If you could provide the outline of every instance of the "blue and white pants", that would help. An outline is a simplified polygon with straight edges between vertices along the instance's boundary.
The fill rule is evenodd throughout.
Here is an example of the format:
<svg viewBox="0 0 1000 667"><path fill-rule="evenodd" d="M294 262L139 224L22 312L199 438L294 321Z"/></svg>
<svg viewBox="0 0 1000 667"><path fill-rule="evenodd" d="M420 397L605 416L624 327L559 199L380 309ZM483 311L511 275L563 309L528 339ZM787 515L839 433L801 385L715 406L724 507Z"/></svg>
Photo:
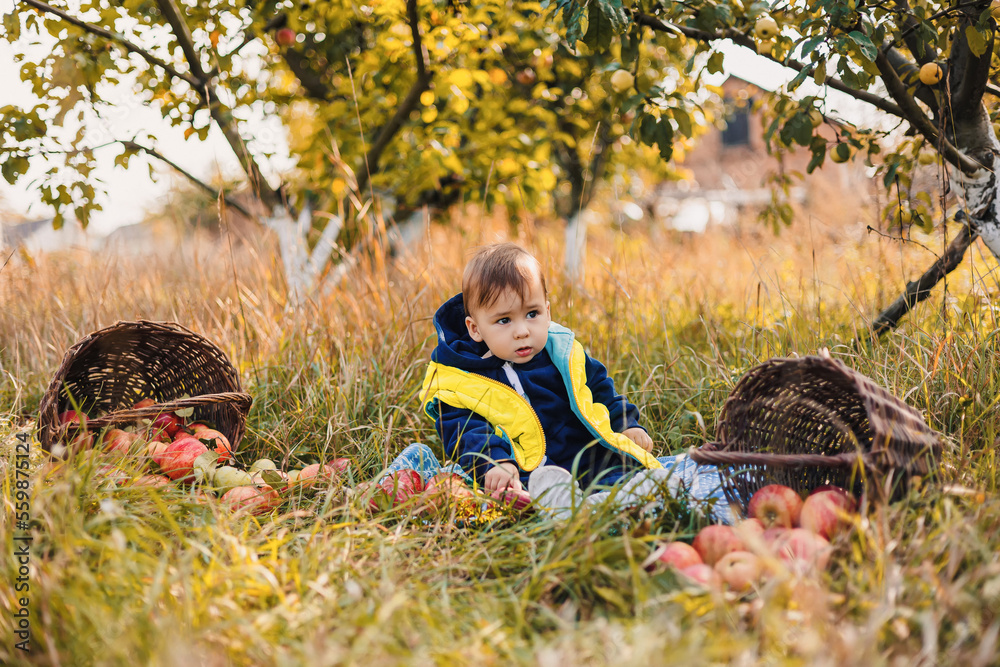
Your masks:
<svg viewBox="0 0 1000 667"><path fill-rule="evenodd" d="M576 506L611 501L625 505L638 498L646 497L650 491L665 487L676 493L685 492L698 501L715 500L711 515L721 523L732 524L735 519L723 492L720 474L715 466L697 464L686 455L657 457L663 470L642 470L635 473L614 474L603 481L612 488L588 495L585 499L569 472L556 466L541 466L530 475L528 490L537 506L558 516L564 516ZM473 479L457 464L442 465L429 447L420 443L413 443L401 452L386 469L383 477L402 469L417 470L425 481L439 473L456 473L471 483Z"/></svg>

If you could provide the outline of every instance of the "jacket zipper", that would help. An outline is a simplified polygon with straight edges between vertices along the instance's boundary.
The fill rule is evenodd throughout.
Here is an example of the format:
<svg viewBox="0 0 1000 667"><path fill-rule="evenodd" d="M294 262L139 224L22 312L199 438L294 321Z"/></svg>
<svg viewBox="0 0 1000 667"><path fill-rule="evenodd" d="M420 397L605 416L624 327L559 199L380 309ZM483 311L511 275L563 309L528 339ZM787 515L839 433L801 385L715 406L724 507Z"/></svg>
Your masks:
<svg viewBox="0 0 1000 667"><path fill-rule="evenodd" d="M515 394L518 399L522 400L529 409L529 411L534 419L542 439L542 453L543 459L546 454L547 447L547 443L543 428L537 414L532 407L529 402L519 395L509 386L505 384L481 374L469 372L469 374L487 381ZM512 456L514 453L513 448L515 443L511 442L512 450Z"/></svg>

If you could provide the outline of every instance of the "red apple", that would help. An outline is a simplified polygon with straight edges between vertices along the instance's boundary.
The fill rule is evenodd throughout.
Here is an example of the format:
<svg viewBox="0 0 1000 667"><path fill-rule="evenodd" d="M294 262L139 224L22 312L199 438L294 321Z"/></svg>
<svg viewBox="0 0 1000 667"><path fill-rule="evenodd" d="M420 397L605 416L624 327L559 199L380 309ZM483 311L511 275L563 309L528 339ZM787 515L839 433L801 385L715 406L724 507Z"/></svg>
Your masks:
<svg viewBox="0 0 1000 667"><path fill-rule="evenodd" d="M229 504L232 511L246 509L253 514L257 515L266 513L280 505L281 499L277 492L269 486L265 485L259 487L252 485L233 487L222 496L221 501Z"/></svg>
<svg viewBox="0 0 1000 667"><path fill-rule="evenodd" d="M168 412L157 415L152 421L150 429L154 434L165 433L167 437L172 439L181 429L183 425L183 421L172 412Z"/></svg>
<svg viewBox="0 0 1000 667"><path fill-rule="evenodd" d="M296 39L296 34L293 29L285 27L278 30L276 34L276 41L280 46L287 47L295 43Z"/></svg>
<svg viewBox="0 0 1000 667"><path fill-rule="evenodd" d="M326 482L332 481L335 477L335 471L329 464L323 465L316 463L307 466L301 469L298 475L294 480L290 482L290 485L299 484L306 486L313 486L321 481Z"/></svg>
<svg viewBox="0 0 1000 667"><path fill-rule="evenodd" d="M159 464L165 474L175 481L189 482L194 480L193 466L196 458L209 450L206 446L195 438L189 437L180 439L168 445L161 455Z"/></svg>
<svg viewBox="0 0 1000 667"><path fill-rule="evenodd" d="M399 505L416 496L420 495L424 489L424 482L419 472L411 469L403 469L395 472L381 482L381 486L389 495L392 500L394 507Z"/></svg>
<svg viewBox="0 0 1000 667"><path fill-rule="evenodd" d="M745 550L745 544L732 527L723 525L710 525L702 529L696 536L692 545L694 549L698 553L705 564L712 566L725 554L734 551Z"/></svg>
<svg viewBox="0 0 1000 667"><path fill-rule="evenodd" d="M530 506L531 502L531 498L526 490L515 491L509 487L504 489L495 489L489 494L492 499L497 500L501 504L515 510L523 510Z"/></svg>
<svg viewBox="0 0 1000 667"><path fill-rule="evenodd" d="M733 551L722 557L714 566L716 571L732 591L739 593L749 592L759 580L762 572L762 564L759 556L747 551Z"/></svg>
<svg viewBox="0 0 1000 667"><path fill-rule="evenodd" d="M194 437L205 444L219 454L219 462L233 459L232 450L228 438L219 431L204 426L201 428L194 430Z"/></svg>
<svg viewBox="0 0 1000 667"><path fill-rule="evenodd" d="M692 581L706 588L718 588L721 582L719 575L713 567L704 563L701 563L688 566L680 570L680 574Z"/></svg>
<svg viewBox="0 0 1000 667"><path fill-rule="evenodd" d="M335 458L326 465L332 468L336 473L341 474L346 473L353 463L349 458Z"/></svg>
<svg viewBox="0 0 1000 667"><path fill-rule="evenodd" d="M136 434L125 431L121 429L113 428L104 433L102 440L103 447L106 452L115 452L123 454L128 454L138 437Z"/></svg>
<svg viewBox="0 0 1000 667"><path fill-rule="evenodd" d="M766 529L761 536L763 542L770 552L777 553L784 541L786 540L791 529L786 528L779 526Z"/></svg>
<svg viewBox="0 0 1000 667"><path fill-rule="evenodd" d="M760 519L766 528L777 526L791 528L798 525L799 518L803 502L799 494L792 489L784 485L772 484L759 489L751 498L748 509L751 517Z"/></svg>
<svg viewBox="0 0 1000 667"><path fill-rule="evenodd" d="M802 569L810 569L823 570L827 567L832 549L828 541L823 537L803 528L795 528L790 530L781 542L778 551L778 556L783 560Z"/></svg>
<svg viewBox="0 0 1000 667"><path fill-rule="evenodd" d="M703 563L701 556L692 546L682 542L670 542L658 548L655 553L654 565L660 563L681 570L692 565Z"/></svg>
<svg viewBox="0 0 1000 667"><path fill-rule="evenodd" d="M142 475L131 482L131 486L150 486L159 487L168 485L171 480L163 475L148 474L146 475Z"/></svg>
<svg viewBox="0 0 1000 667"><path fill-rule="evenodd" d="M157 440L150 440L146 448L146 453L157 465L162 467L162 456L170 444Z"/></svg>
<svg viewBox="0 0 1000 667"><path fill-rule="evenodd" d="M803 505L800 518L800 523L802 527L822 536L829 540L849 524L849 515L855 511L856 507L853 498L833 490L814 493L807 498Z"/></svg>
<svg viewBox="0 0 1000 667"><path fill-rule="evenodd" d="M60 424L74 423L78 423L85 427L89 416L82 412L72 410L68 410L58 414L58 419Z"/></svg>
<svg viewBox="0 0 1000 667"><path fill-rule="evenodd" d="M748 518L738 523L735 527L736 532L746 541L757 539L761 539L764 531L765 527L761 520L756 518Z"/></svg>

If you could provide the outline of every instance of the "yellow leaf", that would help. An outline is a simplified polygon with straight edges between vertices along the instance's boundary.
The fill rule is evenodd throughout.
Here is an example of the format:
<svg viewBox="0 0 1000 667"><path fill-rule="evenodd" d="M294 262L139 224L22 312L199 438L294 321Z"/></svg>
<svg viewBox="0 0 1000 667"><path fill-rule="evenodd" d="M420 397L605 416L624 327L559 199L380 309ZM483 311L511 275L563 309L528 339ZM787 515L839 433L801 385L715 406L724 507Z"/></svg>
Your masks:
<svg viewBox="0 0 1000 667"><path fill-rule="evenodd" d="M185 140L189 139L192 134L194 134L196 130L192 127L188 127L184 132L184 136Z"/></svg>
<svg viewBox="0 0 1000 667"><path fill-rule="evenodd" d="M459 114L465 113L469 107L469 102L467 98L463 96L457 96L453 98L451 104L452 108Z"/></svg>
<svg viewBox="0 0 1000 667"><path fill-rule="evenodd" d="M436 107L432 106L425 108L421 114L421 120L425 123L429 123L433 122L436 118L438 114Z"/></svg>
<svg viewBox="0 0 1000 667"><path fill-rule="evenodd" d="M341 178L337 178L333 180L331 186L331 190L334 196L338 198L342 197L346 191L347 187L347 184L345 180Z"/></svg>
<svg viewBox="0 0 1000 667"><path fill-rule="evenodd" d="M538 183L541 190L551 190L555 188L557 181L556 177L551 170L545 169L538 173Z"/></svg>
<svg viewBox="0 0 1000 667"><path fill-rule="evenodd" d="M498 68L494 68L489 71L489 76L490 80L494 85L498 86L502 85L507 82L507 75L502 69Z"/></svg>
<svg viewBox="0 0 1000 667"><path fill-rule="evenodd" d="M431 91L428 90L421 93L420 97L420 101L423 106L429 106L433 105L435 100L435 94Z"/></svg>
<svg viewBox="0 0 1000 667"><path fill-rule="evenodd" d="M473 78L470 72L465 69L459 69L451 72L448 79L451 84L463 89L468 88L473 84Z"/></svg>

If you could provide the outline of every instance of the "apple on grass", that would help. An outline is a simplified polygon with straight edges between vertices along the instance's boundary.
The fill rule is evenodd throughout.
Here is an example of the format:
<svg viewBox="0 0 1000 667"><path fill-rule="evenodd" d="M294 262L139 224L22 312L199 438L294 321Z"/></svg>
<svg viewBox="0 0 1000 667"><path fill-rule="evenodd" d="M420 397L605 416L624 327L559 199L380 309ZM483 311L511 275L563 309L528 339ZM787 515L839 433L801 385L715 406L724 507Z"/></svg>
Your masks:
<svg viewBox="0 0 1000 667"><path fill-rule="evenodd" d="M733 592L744 593L752 589L759 581L763 570L761 560L756 554L746 551L734 551L727 554L717 561L714 567L722 580Z"/></svg>
<svg viewBox="0 0 1000 667"><path fill-rule="evenodd" d="M203 425L199 428L193 429L193 436L204 444L218 453L221 460L232 460L232 451L230 443L227 437L217 430L216 430ZM177 436L184 432L180 431Z"/></svg>
<svg viewBox="0 0 1000 667"><path fill-rule="evenodd" d="M799 518L803 502L798 493L787 486L776 484L772 484L763 487L753 494L749 503L748 510L751 517L759 519L766 528L777 526L791 528L798 525Z"/></svg>
<svg viewBox="0 0 1000 667"><path fill-rule="evenodd" d="M724 525L709 525L702 529L696 536L692 544L694 550L698 553L705 564L712 566L726 554L733 551L744 550L746 547L743 540L732 527Z"/></svg>
<svg viewBox="0 0 1000 667"><path fill-rule="evenodd" d="M104 451L125 454L129 453L139 437L135 434L116 428L112 428L105 432L102 438L102 442Z"/></svg>
<svg viewBox="0 0 1000 667"><path fill-rule="evenodd" d="M281 504L281 499L277 492L272 487L265 485L259 487L254 485L246 485L232 488L223 495L221 500L229 505L233 512L244 509L255 515L267 513Z"/></svg>
<svg viewBox="0 0 1000 667"><path fill-rule="evenodd" d="M716 589L720 587L721 581L719 574L712 566L704 563L700 563L685 567L679 571L685 578L703 587L711 589Z"/></svg>
<svg viewBox="0 0 1000 667"><path fill-rule="evenodd" d="M653 552L647 562L647 569L652 569L660 564L680 570L693 565L703 563L701 556L692 546L685 543L674 541L661 546Z"/></svg>
<svg viewBox="0 0 1000 667"><path fill-rule="evenodd" d="M170 484L171 480L163 475L147 474L134 479L130 484L130 486L146 486L161 487Z"/></svg>
<svg viewBox="0 0 1000 667"><path fill-rule="evenodd" d="M149 428L153 435L161 437L165 436L169 439L173 439L183 427L183 420L172 412L168 412L157 415L153 420Z"/></svg>
<svg viewBox="0 0 1000 667"><path fill-rule="evenodd" d="M382 481L380 485L391 498L393 507L398 506L419 495L424 491L424 480L418 471L410 469L403 469L393 473Z"/></svg>
<svg viewBox="0 0 1000 667"><path fill-rule="evenodd" d="M823 491L809 495L803 505L800 518L801 527L811 531L829 540L849 525L849 516L856 511L856 505L852 497L834 491Z"/></svg>
<svg viewBox="0 0 1000 667"><path fill-rule="evenodd" d="M820 571L825 570L829 562L832 549L828 541L823 537L803 528L795 528L788 531L779 542L777 551L779 558L799 570L809 571L814 570Z"/></svg>
<svg viewBox="0 0 1000 667"><path fill-rule="evenodd" d="M207 447L195 438L190 437L180 439L168 445L166 449L161 453L158 463L165 474L175 481L189 482L194 480L194 461L202 454L208 451Z"/></svg>

